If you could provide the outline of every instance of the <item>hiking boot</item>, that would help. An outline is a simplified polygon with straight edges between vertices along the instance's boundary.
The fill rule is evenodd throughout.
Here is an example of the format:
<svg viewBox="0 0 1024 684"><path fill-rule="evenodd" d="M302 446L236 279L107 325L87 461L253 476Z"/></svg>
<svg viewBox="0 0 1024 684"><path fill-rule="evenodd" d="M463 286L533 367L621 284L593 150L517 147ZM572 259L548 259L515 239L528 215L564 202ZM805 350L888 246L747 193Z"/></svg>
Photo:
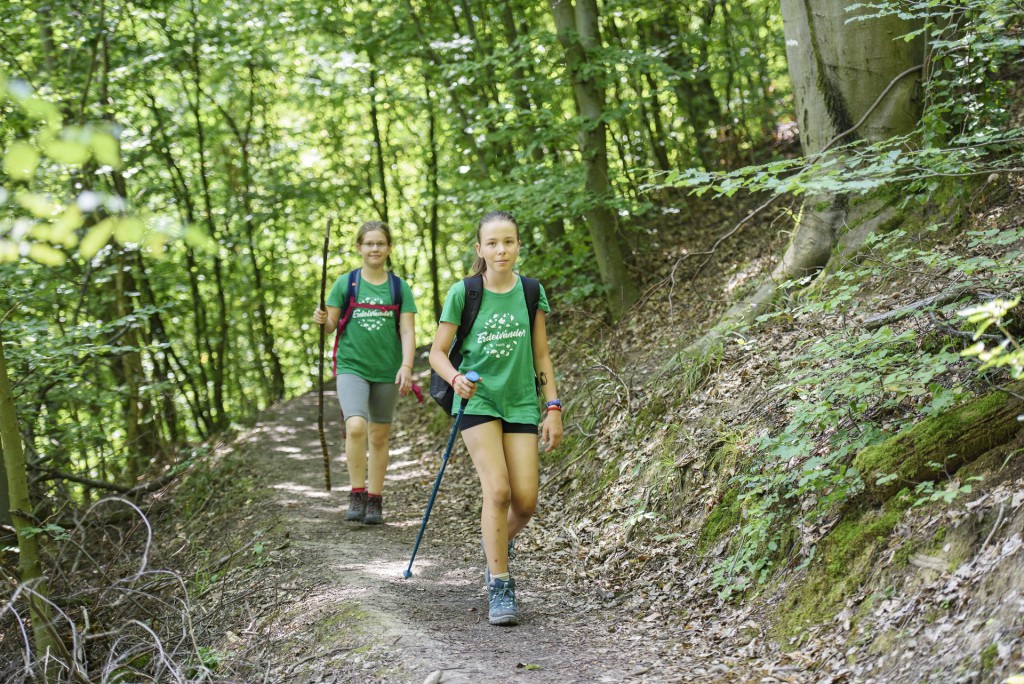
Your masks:
<svg viewBox="0 0 1024 684"><path fill-rule="evenodd" d="M501 626L512 626L519 624L519 617L516 603L515 590L515 580L511 578L506 581L495 578L488 585L489 611L488 618L489 624Z"/></svg>
<svg viewBox="0 0 1024 684"><path fill-rule="evenodd" d="M362 520L364 524L371 525L378 525L383 523L382 510L382 495L369 495L366 501L365 516Z"/></svg>
<svg viewBox="0 0 1024 684"><path fill-rule="evenodd" d="M364 490L363 492L350 492L349 503L349 508L345 515L345 521L361 521L365 519L367 504L367 494Z"/></svg>

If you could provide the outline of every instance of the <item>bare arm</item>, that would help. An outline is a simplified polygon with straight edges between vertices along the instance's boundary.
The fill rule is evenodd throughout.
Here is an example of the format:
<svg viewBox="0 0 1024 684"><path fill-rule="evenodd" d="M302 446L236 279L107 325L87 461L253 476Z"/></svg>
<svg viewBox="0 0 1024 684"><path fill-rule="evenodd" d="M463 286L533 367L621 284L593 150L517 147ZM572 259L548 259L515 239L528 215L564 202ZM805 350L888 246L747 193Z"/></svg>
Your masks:
<svg viewBox="0 0 1024 684"><path fill-rule="evenodd" d="M399 323L402 354L402 364L396 376L395 382L399 385L399 392L403 395L408 394L412 386L412 374L415 351L415 335L414 330L415 314L411 312L400 313Z"/></svg>
<svg viewBox="0 0 1024 684"><path fill-rule="evenodd" d="M448 357L449 352L456 335L458 328L454 323L441 322L435 335L429 355L429 362L433 370L443 379L451 385L459 396L465 399L469 399L475 391L476 387L475 383L469 382L451 363Z"/></svg>
<svg viewBox="0 0 1024 684"><path fill-rule="evenodd" d="M545 403L559 398L555 382L553 364L549 354L545 312L538 310L535 317L532 336L534 365L541 388ZM542 441L547 444L545 451L551 451L561 443L563 432L561 410L545 410L541 427Z"/></svg>
<svg viewBox="0 0 1024 684"><path fill-rule="evenodd" d="M316 324L322 325L326 325L327 330L332 331L337 329L341 316L339 307L328 306L326 313L321 309L317 307L313 315L313 319Z"/></svg>

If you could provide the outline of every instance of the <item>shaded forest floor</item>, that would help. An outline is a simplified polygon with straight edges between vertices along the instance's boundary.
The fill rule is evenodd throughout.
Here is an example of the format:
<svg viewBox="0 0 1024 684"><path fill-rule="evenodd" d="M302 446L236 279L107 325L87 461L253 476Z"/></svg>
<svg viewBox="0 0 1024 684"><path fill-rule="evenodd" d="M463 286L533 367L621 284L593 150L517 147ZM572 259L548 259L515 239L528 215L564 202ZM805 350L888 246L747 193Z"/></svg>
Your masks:
<svg viewBox="0 0 1024 684"><path fill-rule="evenodd" d="M567 543L558 519L558 503L543 487L538 516L520 538L513 570L519 584L522 625L509 629L487 625L478 525L479 494L471 464L460 444L452 456L410 579L403 578L445 443L429 425L436 408L402 399L395 427L392 459L385 491L385 526L373 527L341 520L347 496L338 440L332 445L334 492L326 493L316 423L317 397L309 394L268 410L258 424L240 436L224 458L245 474L245 489L238 501L222 500L223 512L200 524L193 544L243 550L218 574L216 587L204 597L203 613L216 612L223 632L215 651L223 656L219 666L241 681L340 682L445 682L797 682L818 680L785 655L766 659L746 649L760 629L695 613L685 620L655 612L641 616L621 608L623 596L572 577L586 551ZM336 416L334 392L326 394L327 415ZM634 591L647 580L640 570Z"/></svg>

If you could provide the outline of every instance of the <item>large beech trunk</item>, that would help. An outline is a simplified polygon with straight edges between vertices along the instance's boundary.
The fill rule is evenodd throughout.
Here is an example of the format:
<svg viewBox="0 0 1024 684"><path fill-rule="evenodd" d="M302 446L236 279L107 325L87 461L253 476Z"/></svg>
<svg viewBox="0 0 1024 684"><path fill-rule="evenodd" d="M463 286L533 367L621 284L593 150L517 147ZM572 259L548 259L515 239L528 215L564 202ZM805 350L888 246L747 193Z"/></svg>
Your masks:
<svg viewBox="0 0 1024 684"><path fill-rule="evenodd" d="M893 16L850 22L857 12L846 12L843 4L827 0L781 0L789 70L792 81L803 152L811 160L830 153L828 148L858 140L875 142L911 132L920 115L920 70L914 70L923 60L923 42L919 39L904 41L898 37L912 32L916 25ZM893 210L871 201L854 201L842 193L828 193L807 197L785 252L767 280L751 295L733 306L712 330L691 347L700 351L710 347L732 328L752 323L775 299L783 282L817 273L827 265L844 231L853 230L862 238L893 217Z"/></svg>

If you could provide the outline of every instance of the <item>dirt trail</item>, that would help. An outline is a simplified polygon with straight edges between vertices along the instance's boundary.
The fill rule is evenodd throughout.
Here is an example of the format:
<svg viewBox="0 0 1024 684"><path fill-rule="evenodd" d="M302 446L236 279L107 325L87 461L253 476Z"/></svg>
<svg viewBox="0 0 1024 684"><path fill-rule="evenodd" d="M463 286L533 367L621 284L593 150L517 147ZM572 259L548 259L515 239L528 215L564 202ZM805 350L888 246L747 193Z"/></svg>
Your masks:
<svg viewBox="0 0 1024 684"><path fill-rule="evenodd" d="M525 530L513 569L518 582L522 624L503 629L487 625L478 524L479 501L471 464L459 443L446 474L410 579L402 579L445 444L422 427L436 407L416 407L411 399L402 399L393 437L391 463L385 489L385 525L373 527L341 520L348 487L336 428L331 446L334 492L324 492L321 449L316 428L316 394L309 394L271 409L238 442L255 494L238 519L251 528L265 530L262 543L269 549L264 566L246 574L253 587L248 618L227 636L226 650L253 652L257 640L265 658L262 681L317 682L560 682L797 681L754 674L748 660L739 672L739 661L704 643L695 643L693 625L624 619L600 591L588 592L562 584L573 559L566 551L548 552ZM557 513L557 502L547 501L542 487L538 526ZM333 392L325 396L327 421L336 425L337 409Z"/></svg>

